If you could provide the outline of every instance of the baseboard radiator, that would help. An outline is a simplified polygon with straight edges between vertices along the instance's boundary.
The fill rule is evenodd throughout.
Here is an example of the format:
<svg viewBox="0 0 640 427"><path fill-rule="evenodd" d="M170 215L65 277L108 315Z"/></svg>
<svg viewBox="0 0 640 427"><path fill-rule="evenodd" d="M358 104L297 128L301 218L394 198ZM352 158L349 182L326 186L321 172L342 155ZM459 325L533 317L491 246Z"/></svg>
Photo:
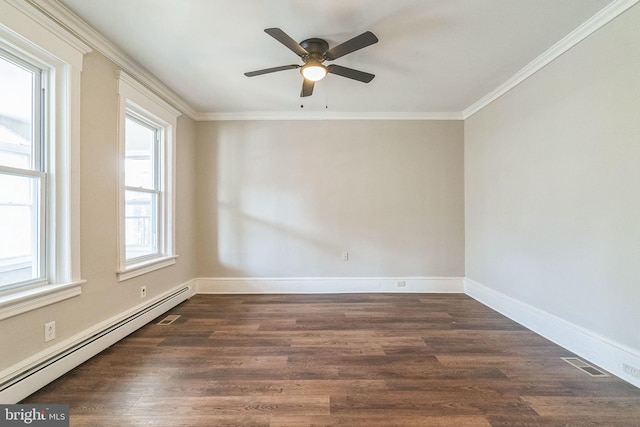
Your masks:
<svg viewBox="0 0 640 427"><path fill-rule="evenodd" d="M191 286L187 285L176 290L143 307L136 311L81 340L8 378L4 378L0 386L0 404L16 403L38 390L47 384L78 366L148 323L182 302L190 298L194 294Z"/></svg>

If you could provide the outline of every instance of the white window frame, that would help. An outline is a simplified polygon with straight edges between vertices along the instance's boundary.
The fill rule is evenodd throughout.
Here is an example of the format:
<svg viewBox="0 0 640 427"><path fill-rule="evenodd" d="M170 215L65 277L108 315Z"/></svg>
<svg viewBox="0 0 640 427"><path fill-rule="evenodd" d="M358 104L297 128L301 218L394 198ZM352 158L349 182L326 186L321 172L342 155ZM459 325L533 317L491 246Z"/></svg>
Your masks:
<svg viewBox="0 0 640 427"><path fill-rule="evenodd" d="M159 124L153 121L150 121L148 117L140 115L128 107L125 120L133 121L142 126L152 131L154 137L151 162L153 171L153 178L151 185L135 187L126 185L126 166L125 169L125 193L130 192L142 193L155 198L155 205L156 209L152 214L150 225L154 231L151 237L155 237L155 242L151 245L155 247L155 252L134 258L128 257L127 264L138 264L147 260L156 258L165 252L164 247L165 237L163 232L164 214L164 195L165 193L163 160L165 156L164 146L163 142L165 138L164 134L165 129ZM127 135L125 135L125 146L127 143ZM125 157L125 166L128 160Z"/></svg>
<svg viewBox="0 0 640 427"><path fill-rule="evenodd" d="M0 46L0 60L12 63L28 72L33 73L32 100L33 113L31 126L32 130L31 140L30 167L13 167L0 165L0 172L4 175L10 175L23 178L37 179L36 190L31 194L32 200L31 206L38 208L32 210L31 215L32 240L31 244L32 252L32 258L31 269L37 272L36 277L16 283L1 285L0 290L4 292L13 289L21 288L25 289L31 285L38 286L48 283L50 274L47 268L47 243L48 239L47 230L47 218L49 214L47 203L49 189L47 183L48 166L46 132L45 126L49 124L45 114L46 98L50 92L47 86L47 70L42 69L31 61L27 60L8 51Z"/></svg>
<svg viewBox="0 0 640 427"><path fill-rule="evenodd" d="M26 2L8 0L0 2L0 47L11 54L45 71L46 79L44 83L49 89L44 110L46 123L45 134L47 163L46 192L47 203L46 222L46 281L0 291L0 320L20 314L80 295L85 281L81 279L80 264L80 183L79 179L80 159L79 155L80 139L80 90L83 55L91 51L89 47L52 22Z"/></svg>
<svg viewBox="0 0 640 427"><path fill-rule="evenodd" d="M181 113L123 71L117 71L119 100L118 107L119 115L118 140L120 165L119 174L118 256L119 264L117 271L118 280L122 281L175 264L177 256L175 249L175 150L177 119ZM158 254L129 260L126 257L126 242L125 193L127 189L125 181L125 155L126 151L125 128L127 114L140 119L157 128L160 134L159 165L160 170L158 188L160 192L158 203Z"/></svg>

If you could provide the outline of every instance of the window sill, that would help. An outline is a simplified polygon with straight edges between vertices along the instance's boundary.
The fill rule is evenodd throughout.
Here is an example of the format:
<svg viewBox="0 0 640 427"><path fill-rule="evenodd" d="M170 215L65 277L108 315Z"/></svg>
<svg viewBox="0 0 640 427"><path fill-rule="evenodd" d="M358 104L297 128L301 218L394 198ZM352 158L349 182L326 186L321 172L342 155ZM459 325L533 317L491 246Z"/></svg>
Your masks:
<svg viewBox="0 0 640 427"><path fill-rule="evenodd" d="M118 280L123 281L163 268L176 264L177 255L174 256L167 256L129 265L122 270L117 272Z"/></svg>
<svg viewBox="0 0 640 427"><path fill-rule="evenodd" d="M82 280L70 283L46 285L27 290L14 292L4 295L0 295L0 320L15 316L43 307L80 295L82 291L81 287L86 281Z"/></svg>

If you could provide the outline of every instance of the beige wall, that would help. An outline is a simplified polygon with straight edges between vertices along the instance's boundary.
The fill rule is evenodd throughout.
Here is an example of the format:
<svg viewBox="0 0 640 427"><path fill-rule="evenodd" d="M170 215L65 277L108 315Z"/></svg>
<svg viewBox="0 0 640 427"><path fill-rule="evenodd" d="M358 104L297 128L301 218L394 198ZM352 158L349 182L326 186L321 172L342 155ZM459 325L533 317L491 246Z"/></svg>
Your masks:
<svg viewBox="0 0 640 427"><path fill-rule="evenodd" d="M640 248L640 7L635 6L511 91L467 120L465 125L466 276L493 289L630 348L640 350Z"/></svg>
<svg viewBox="0 0 640 427"><path fill-rule="evenodd" d="M198 274L202 277L313 277L464 276L463 125L460 121L224 121L218 122L198 123ZM342 251L349 251L349 261L342 261Z"/></svg>
<svg viewBox="0 0 640 427"><path fill-rule="evenodd" d="M141 285L147 285L147 300L195 277L194 228L195 130L193 121L185 116L179 117L177 133L177 218L176 243L179 256L176 265L123 282L118 282L116 277L117 261L117 155L117 107L116 66L100 54L94 52L85 56L82 78L81 113L81 258L82 278L88 281L83 285L81 296L1 321L0 326L0 371L107 319L140 304L139 289ZM44 345L44 323L56 320L56 340Z"/></svg>

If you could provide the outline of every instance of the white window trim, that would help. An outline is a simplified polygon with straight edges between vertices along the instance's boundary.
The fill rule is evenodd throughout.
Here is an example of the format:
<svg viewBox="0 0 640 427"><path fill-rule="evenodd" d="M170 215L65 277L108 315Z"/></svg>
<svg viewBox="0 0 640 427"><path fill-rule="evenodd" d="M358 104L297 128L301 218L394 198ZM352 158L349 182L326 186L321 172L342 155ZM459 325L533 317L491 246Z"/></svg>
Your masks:
<svg viewBox="0 0 640 427"><path fill-rule="evenodd" d="M48 184L54 205L49 207L47 226L50 230L47 250L50 282L46 285L19 288L0 292L0 320L68 299L81 294L81 286L85 281L81 279L80 264L80 183L79 179L80 161L79 151L80 143L80 92L83 55L92 50L85 44L71 37L64 29L52 24L49 18L22 2L2 0L0 4L0 47L47 70L50 88L47 109L49 124L46 137L49 151L55 161L50 163Z"/></svg>
<svg viewBox="0 0 640 427"><path fill-rule="evenodd" d="M117 271L118 280L123 281L162 268L175 264L177 256L175 249L175 154L177 119L181 113L123 71L117 71L119 100L118 105L119 120L118 135L118 141L120 165L119 173L118 228L118 255L119 263ZM146 117L152 118L154 122L161 125L163 129L163 148L162 169L164 173L162 185L164 196L164 203L162 207L163 224L162 235L163 247L159 256L135 263L127 262L125 246L125 179L124 172L125 144L125 123L127 111L131 111Z"/></svg>

